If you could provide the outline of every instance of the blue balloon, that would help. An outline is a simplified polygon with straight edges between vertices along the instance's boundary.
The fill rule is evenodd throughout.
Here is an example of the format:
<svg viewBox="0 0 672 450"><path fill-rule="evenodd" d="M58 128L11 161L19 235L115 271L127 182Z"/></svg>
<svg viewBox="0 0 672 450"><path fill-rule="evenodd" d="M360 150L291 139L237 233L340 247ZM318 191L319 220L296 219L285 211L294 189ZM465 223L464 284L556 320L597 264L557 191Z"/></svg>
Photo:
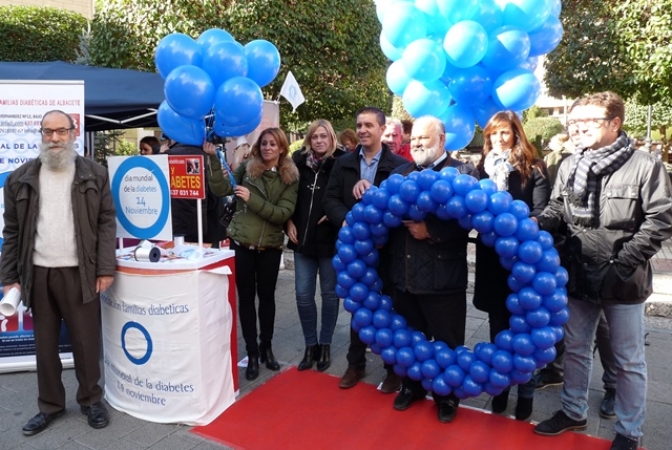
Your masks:
<svg viewBox="0 0 672 450"><path fill-rule="evenodd" d="M437 395L442 396L446 396L450 394L452 390L450 385L446 381L444 374L438 374L432 381L432 391L436 393Z"/></svg>
<svg viewBox="0 0 672 450"><path fill-rule="evenodd" d="M442 40L449 26L449 25L443 18L438 7L437 0L417 0L414 2L416 7L424 13L426 22L428 35L440 35ZM381 4L385 2L377 2Z"/></svg>
<svg viewBox="0 0 672 450"><path fill-rule="evenodd" d="M352 278L358 279L363 276L366 272L367 267L365 263L358 259L353 260L355 261L350 262L347 266L347 272Z"/></svg>
<svg viewBox="0 0 672 450"><path fill-rule="evenodd" d="M497 234L504 237L512 236L515 232L518 225L518 221L514 215L508 212L500 214L495 218L494 225L494 229Z"/></svg>
<svg viewBox="0 0 672 450"><path fill-rule="evenodd" d="M381 31L379 39L380 46L383 53L387 58L394 62L395 62L401 59L403 52L403 48L400 49L392 45L385 36L385 34Z"/></svg>
<svg viewBox="0 0 672 450"><path fill-rule="evenodd" d="M355 282L350 288L348 294L350 298L357 302L362 302L366 299L369 292L368 286L360 282Z"/></svg>
<svg viewBox="0 0 672 450"><path fill-rule="evenodd" d="M489 369L488 365L481 361L475 361L470 367L469 374L474 381L478 383L484 383L488 381L490 368Z"/></svg>
<svg viewBox="0 0 672 450"><path fill-rule="evenodd" d="M536 270L534 265L526 263L522 261L518 261L513 265L512 270L512 274L516 279L520 283L524 285L532 281L536 274Z"/></svg>
<svg viewBox="0 0 672 450"><path fill-rule="evenodd" d="M223 41L210 46L203 56L202 68L209 74L215 87L219 87L223 83L229 79L238 76L245 77L248 72L248 63L244 48L236 42L230 41Z"/></svg>
<svg viewBox="0 0 672 450"><path fill-rule="evenodd" d="M515 352L520 355L526 356L530 355L534 352L535 348L531 338L530 334L526 333L520 333L513 338L512 345Z"/></svg>
<svg viewBox="0 0 672 450"><path fill-rule="evenodd" d="M423 213L433 213L436 208L436 202L431 198L431 194L427 191L422 191L418 196L416 203L419 211Z"/></svg>
<svg viewBox="0 0 672 450"><path fill-rule="evenodd" d="M503 13L496 0L481 0L479 10L472 19L473 20L481 24L488 33L492 32L493 30L502 26L503 20Z"/></svg>
<svg viewBox="0 0 672 450"><path fill-rule="evenodd" d="M411 342L411 336L410 332L406 329L399 329L395 331L393 339L393 343L396 348L401 349L405 347L410 349L413 354L413 361L415 357L412 349L410 348Z"/></svg>
<svg viewBox="0 0 672 450"><path fill-rule="evenodd" d="M212 28L200 34L196 41L200 46L204 56L210 48L215 45L224 42L236 42L233 36L225 30L216 28Z"/></svg>
<svg viewBox="0 0 672 450"><path fill-rule="evenodd" d="M356 323L362 327L370 325L372 322L373 313L366 308L360 307L354 315L353 317Z"/></svg>
<svg viewBox="0 0 672 450"><path fill-rule="evenodd" d="M355 240L354 245L355 249L358 255L364 256L370 253L374 249L374 245L372 239L366 239L362 240Z"/></svg>
<svg viewBox="0 0 672 450"><path fill-rule="evenodd" d="M487 47L487 51L482 59L482 64L490 70L496 73L500 73L514 68L525 61L528 57L530 52L530 39L527 33L521 29L508 25L499 28L493 31L490 35Z"/></svg>
<svg viewBox="0 0 672 450"><path fill-rule="evenodd" d="M160 75L165 79L171 71L180 66L185 65L189 65L200 66L202 59L202 49L200 45L189 36L181 33L172 33L161 39L156 49L154 58L157 69Z"/></svg>
<svg viewBox="0 0 672 450"><path fill-rule="evenodd" d="M420 189L416 182L412 180L405 180L402 184L399 190L399 195L402 200L408 203L412 203L415 202L420 192Z"/></svg>
<svg viewBox="0 0 672 450"><path fill-rule="evenodd" d="M484 57L488 49L488 36L487 32L479 22L468 20L459 21L449 29L445 37L443 46L449 63L458 68L464 68L473 66L479 63Z"/></svg>
<svg viewBox="0 0 672 450"><path fill-rule="evenodd" d="M506 305L509 312L516 315L520 315L525 314L526 311L521 307L517 294L510 294L506 300Z"/></svg>
<svg viewBox="0 0 672 450"><path fill-rule="evenodd" d="M492 232L484 233L480 235L482 243L488 247L494 247L497 237L496 233L493 232L495 231L490 231ZM485 212L480 214L479 215L485 214ZM472 218L472 222L473 224L473 220ZM475 225L474 228L476 228Z"/></svg>
<svg viewBox="0 0 672 450"><path fill-rule="evenodd" d="M536 264L541 258L543 254L543 250L538 242L534 241L526 241L521 244L518 251L518 257L524 262L530 264Z"/></svg>
<svg viewBox="0 0 672 450"><path fill-rule="evenodd" d="M513 25L519 27L525 31L531 31L541 26L547 19L550 14L552 4L554 0L508 0L503 8L503 23L506 25Z"/></svg>
<svg viewBox="0 0 672 450"><path fill-rule="evenodd" d="M447 86L441 81L434 81L426 83L422 83L413 79L408 84L402 96L403 104L406 111L414 117L419 117L427 115L439 116L446 111L450 103L451 97Z"/></svg>
<svg viewBox="0 0 672 450"><path fill-rule="evenodd" d="M420 381L424 378L423 377L421 370L421 363L416 361L412 365L407 368L407 376L412 380L416 381Z"/></svg>
<svg viewBox="0 0 672 450"><path fill-rule="evenodd" d="M216 114L214 127L214 131L218 136L227 137L233 137L242 136L252 132L260 125L263 118L263 111L261 111L257 117L246 123L240 125L232 126L227 125L220 119L219 121Z"/></svg>
<svg viewBox="0 0 672 450"><path fill-rule="evenodd" d="M379 328L376 334L376 342L381 348L385 348L391 346L393 341L393 332L388 328ZM375 321L375 315L374 317L374 323ZM395 351L395 357L396 355L396 349ZM397 361L393 361L393 363ZM382 357L382 352L381 355Z"/></svg>
<svg viewBox="0 0 672 450"><path fill-rule="evenodd" d="M253 40L244 46L244 48L248 63L248 72L247 77L256 83L260 88L264 87L272 82L278 74L281 62L280 54L275 46L271 42L264 40Z"/></svg>
<svg viewBox="0 0 672 450"><path fill-rule="evenodd" d="M381 299L381 295L375 292L369 291L369 292L366 298L362 303L364 307L372 311L376 310L380 307Z"/></svg>
<svg viewBox="0 0 672 450"><path fill-rule="evenodd" d="M528 108L533 105L540 94L541 90L541 84L535 75L530 71L523 69L513 69L502 74L494 81L492 94L493 100L504 109L523 110Z"/></svg>
<svg viewBox="0 0 672 450"><path fill-rule="evenodd" d="M515 334L526 333L530 332L531 328L528 324L525 316L512 315L509 319L510 330Z"/></svg>
<svg viewBox="0 0 672 450"><path fill-rule="evenodd" d="M436 0L439 13L446 22L450 25L463 21L472 19L479 11L479 0Z"/></svg>
<svg viewBox="0 0 672 450"><path fill-rule="evenodd" d="M472 176L465 174L459 174L452 180L452 185L455 193L460 196L465 196L474 189L478 189L479 185L477 180Z"/></svg>
<svg viewBox="0 0 672 450"><path fill-rule="evenodd" d="M414 349L416 360L422 362L434 357L434 350L433 346L430 342L424 341L418 343L414 345Z"/></svg>
<svg viewBox="0 0 672 450"><path fill-rule="evenodd" d="M539 272L534 278L533 282L533 286L536 291L542 296L551 295L555 290L557 286L556 278L553 274L546 272Z"/></svg>
<svg viewBox="0 0 672 450"><path fill-rule="evenodd" d="M415 355L413 349L410 347L407 346L399 348L398 347L396 359L398 364L403 367L406 368L410 367L415 361Z"/></svg>
<svg viewBox="0 0 672 450"><path fill-rule="evenodd" d="M506 374L510 372L513 368L513 357L509 351L503 350L497 350L492 357L492 365L494 369L498 372L502 374Z"/></svg>
<svg viewBox="0 0 672 450"><path fill-rule="evenodd" d="M440 179L434 182L430 190L430 194L433 200L439 203L445 203L452 197L453 193L452 184L446 180Z"/></svg>
<svg viewBox="0 0 672 450"><path fill-rule="evenodd" d="M360 328L359 332L359 336L362 342L370 346L375 343L375 338L376 328L371 325L365 326Z"/></svg>
<svg viewBox="0 0 672 450"><path fill-rule="evenodd" d="M391 346L388 347L383 349L380 354L381 358L384 362L385 363L391 365L395 365L396 363L396 357L397 351L395 347ZM376 340L378 343L378 334L376 334Z"/></svg>
<svg viewBox="0 0 672 450"><path fill-rule="evenodd" d="M189 119L178 114L172 110L166 101L163 101L159 107L157 114L157 120L160 127L171 139L184 144L199 146L203 144L206 134L205 124L203 120Z"/></svg>
<svg viewBox="0 0 672 450"><path fill-rule="evenodd" d="M385 15L382 22L382 30L391 45L398 48L404 48L409 44L417 39L423 38L427 36L427 25L424 13L417 8L412 3L398 2L391 5Z"/></svg>
<svg viewBox="0 0 672 450"><path fill-rule="evenodd" d="M542 258L537 263L537 267L540 272L546 272L554 274L560 266L561 261L558 252L555 248L551 248L551 249L543 251Z"/></svg>
<svg viewBox="0 0 672 450"><path fill-rule="evenodd" d="M547 326L550 321L550 313L547 309L541 306L535 310L526 313L526 320L529 325L534 328L538 328Z"/></svg>
<svg viewBox="0 0 672 450"><path fill-rule="evenodd" d="M441 45L427 38L422 38L409 43L403 52L401 62L406 74L412 78L422 82L428 82L438 80L444 72L446 65L446 56Z"/></svg>
<svg viewBox="0 0 672 450"><path fill-rule="evenodd" d="M563 33L563 26L561 22L557 17L549 16L542 26L530 32L529 35L531 45L530 49L529 56L539 56L550 52L556 48L562 39Z"/></svg>
<svg viewBox="0 0 672 450"><path fill-rule="evenodd" d="M494 226L494 215L488 211L483 211L476 214L472 217L472 224L474 228L481 234L481 237L486 234L490 234L493 230ZM496 235L492 234L492 235L496 240ZM492 243L494 246L494 239ZM465 201L466 204L466 198Z"/></svg>
<svg viewBox="0 0 672 450"><path fill-rule="evenodd" d="M184 65L176 68L166 77L164 88L164 94L169 105L174 111L183 116L192 119L197 119L202 120L211 110L214 102L215 88L209 75L202 69L198 67L190 65Z"/></svg>
<svg viewBox="0 0 672 450"><path fill-rule="evenodd" d="M545 296L543 298L543 305L549 312L553 313L561 310L566 307L567 303L567 297L560 289L556 289L551 295Z"/></svg>
<svg viewBox="0 0 672 450"><path fill-rule="evenodd" d="M546 349L554 346L556 340L555 335L552 329L548 326L543 326L541 327L535 327L531 332L531 337L533 344L537 347L541 349Z"/></svg>
<svg viewBox="0 0 672 450"><path fill-rule="evenodd" d="M349 312L354 314L360 307L360 304L351 299L346 297L343 302L344 309Z"/></svg>
<svg viewBox="0 0 672 450"><path fill-rule="evenodd" d="M463 384L463 389L465 393L469 396L475 397L480 395L483 391L483 387L473 379L470 375L466 375Z"/></svg>
<svg viewBox="0 0 672 450"><path fill-rule="evenodd" d="M460 366L456 365L448 366L444 372L444 376L446 383L452 387L456 387L461 386L465 376L464 370Z"/></svg>
<svg viewBox="0 0 672 450"><path fill-rule="evenodd" d="M390 6L396 3L401 2L408 2L411 0L389 0L385 1L379 1L375 2L378 21L382 24L385 15L388 11Z"/></svg>
<svg viewBox="0 0 672 450"><path fill-rule="evenodd" d="M518 227L515 234L516 238L522 241L533 240L537 238L539 230L538 224L533 220L528 218L524 218L521 220L519 220Z"/></svg>
<svg viewBox="0 0 672 450"><path fill-rule="evenodd" d="M542 303L542 298L537 291L529 287L527 287L520 290L518 294L519 303L525 310L529 311L537 309Z"/></svg>
<svg viewBox="0 0 672 450"><path fill-rule="evenodd" d="M456 70L450 80L448 85L452 98L460 105L473 107L481 104L490 98L493 81L488 71L482 65L475 65L471 67Z"/></svg>
<svg viewBox="0 0 672 450"><path fill-rule="evenodd" d="M542 246L543 250L548 250L554 247L554 241L552 235L546 231L542 230L538 232L537 240Z"/></svg>
<svg viewBox="0 0 672 450"><path fill-rule="evenodd" d="M477 122L481 128L485 128L487 124L491 117L501 110L501 107L495 104L494 100L490 96L491 92L489 92L489 96L486 100L479 104L472 106L472 112Z"/></svg>
<svg viewBox="0 0 672 450"><path fill-rule="evenodd" d="M470 108L457 104L447 107L444 113L438 116L440 120L444 123L446 136L444 148L449 151L460 150L466 147L473 138L475 131L475 120Z"/></svg>
<svg viewBox="0 0 672 450"><path fill-rule="evenodd" d="M392 314L388 311L384 309L380 309L374 312L373 317L373 323L376 328L386 328L390 326L392 319Z"/></svg>
<svg viewBox="0 0 672 450"><path fill-rule="evenodd" d="M562 6L561 0L551 0L550 11L549 17L550 16L552 16L556 18L559 18L561 12Z"/></svg>
<svg viewBox="0 0 672 450"><path fill-rule="evenodd" d="M259 117L263 110L263 96L260 88L252 79L244 77L233 77L226 81L217 89L215 97L215 121L220 123L225 126L239 126L247 123Z"/></svg>
<svg viewBox="0 0 672 450"><path fill-rule="evenodd" d="M483 191L479 189L475 189L465 194L465 205L470 212L475 214L480 213L486 210L489 198L487 194Z"/></svg>
<svg viewBox="0 0 672 450"><path fill-rule="evenodd" d="M405 71L402 60L397 60L388 67L386 75L386 81L389 88L392 92L398 96L402 96L412 77Z"/></svg>

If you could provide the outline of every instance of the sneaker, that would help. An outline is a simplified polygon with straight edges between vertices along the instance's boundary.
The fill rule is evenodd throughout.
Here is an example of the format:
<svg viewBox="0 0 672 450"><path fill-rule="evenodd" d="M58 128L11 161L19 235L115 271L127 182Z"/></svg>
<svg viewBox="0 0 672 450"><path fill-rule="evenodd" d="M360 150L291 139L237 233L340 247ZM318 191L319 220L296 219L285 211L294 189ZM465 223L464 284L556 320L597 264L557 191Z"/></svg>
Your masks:
<svg viewBox="0 0 672 450"><path fill-rule="evenodd" d="M534 377L536 381L535 389L542 389L549 386L558 386L563 384L563 376L554 371L541 369Z"/></svg>
<svg viewBox="0 0 672 450"><path fill-rule="evenodd" d="M624 436L618 433L612 443L610 450L638 450L638 439L632 439L628 437Z"/></svg>
<svg viewBox="0 0 672 450"><path fill-rule="evenodd" d="M587 420L585 419L576 421L570 418L561 410L555 413L552 417L538 424L534 429L534 433L546 436L555 436L567 431L574 430L583 430L587 428Z"/></svg>
<svg viewBox="0 0 672 450"><path fill-rule="evenodd" d="M606 387L605 390L605 394L600 407L599 415L603 418L608 419L615 419L616 417L615 410L614 410L616 390L614 388L610 388Z"/></svg>

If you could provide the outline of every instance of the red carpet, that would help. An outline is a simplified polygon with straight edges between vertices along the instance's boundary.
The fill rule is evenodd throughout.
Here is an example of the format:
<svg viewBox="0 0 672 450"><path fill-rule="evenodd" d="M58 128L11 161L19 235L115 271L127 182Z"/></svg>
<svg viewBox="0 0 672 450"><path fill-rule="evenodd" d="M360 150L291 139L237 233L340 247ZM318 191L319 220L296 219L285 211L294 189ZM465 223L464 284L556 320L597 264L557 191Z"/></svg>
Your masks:
<svg viewBox="0 0 672 450"><path fill-rule="evenodd" d="M391 407L395 396L381 394L373 385L362 383L348 390L338 389L338 378L310 370L299 373L295 367L290 367L235 403L210 425L193 428L193 432L237 449L259 450L264 449L369 449L373 448L396 449L445 448L464 450L479 449L516 450L530 449L557 450L575 449L608 450L611 442L583 434L568 432L556 437L545 437L532 433L533 425L496 415L461 407L453 424L442 424L437 421L435 404L429 400L418 402L405 412L398 412Z"/></svg>

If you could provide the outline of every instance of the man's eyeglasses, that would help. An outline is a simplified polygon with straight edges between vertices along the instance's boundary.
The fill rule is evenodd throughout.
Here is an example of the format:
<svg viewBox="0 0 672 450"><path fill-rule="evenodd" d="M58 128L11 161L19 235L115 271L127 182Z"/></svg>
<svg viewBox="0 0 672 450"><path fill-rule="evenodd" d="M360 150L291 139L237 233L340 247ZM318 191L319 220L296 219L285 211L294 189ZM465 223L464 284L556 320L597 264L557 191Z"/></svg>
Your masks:
<svg viewBox="0 0 672 450"><path fill-rule="evenodd" d="M585 126L586 128L590 128L594 129L599 128L603 125L603 121L608 121L612 119L605 117L601 118L592 118L576 119L572 119L568 120L567 124L568 128L573 127L577 127L581 125Z"/></svg>
<svg viewBox="0 0 672 450"><path fill-rule="evenodd" d="M69 128L64 128L52 129L46 128L40 129L41 134L44 136L49 137L53 135L55 133L60 136L64 136L66 135L71 131L75 129L76 128L73 127Z"/></svg>

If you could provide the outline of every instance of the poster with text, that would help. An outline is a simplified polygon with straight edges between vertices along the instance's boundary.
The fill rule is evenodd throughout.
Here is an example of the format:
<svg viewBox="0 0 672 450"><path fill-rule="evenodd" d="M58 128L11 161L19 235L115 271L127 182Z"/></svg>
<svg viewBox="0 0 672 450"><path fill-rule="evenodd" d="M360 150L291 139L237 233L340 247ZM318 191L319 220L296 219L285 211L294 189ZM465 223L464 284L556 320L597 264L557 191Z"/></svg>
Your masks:
<svg viewBox="0 0 672 450"><path fill-rule="evenodd" d="M117 213L117 237L128 238L165 240L172 240L172 224L170 210L170 186L168 180L168 155L142 156L136 156L126 157L112 157L108 159L108 165L111 183L111 190Z"/></svg>
<svg viewBox="0 0 672 450"><path fill-rule="evenodd" d="M84 81L12 81L0 80L0 199L2 199L2 188L9 174L24 163L38 157L40 150L41 136L40 132L42 116L50 110L60 110L71 116L75 124L76 139L75 147L80 154L84 154ZM4 228L4 200L0 205L0 229ZM0 235L0 247L3 240Z"/></svg>

